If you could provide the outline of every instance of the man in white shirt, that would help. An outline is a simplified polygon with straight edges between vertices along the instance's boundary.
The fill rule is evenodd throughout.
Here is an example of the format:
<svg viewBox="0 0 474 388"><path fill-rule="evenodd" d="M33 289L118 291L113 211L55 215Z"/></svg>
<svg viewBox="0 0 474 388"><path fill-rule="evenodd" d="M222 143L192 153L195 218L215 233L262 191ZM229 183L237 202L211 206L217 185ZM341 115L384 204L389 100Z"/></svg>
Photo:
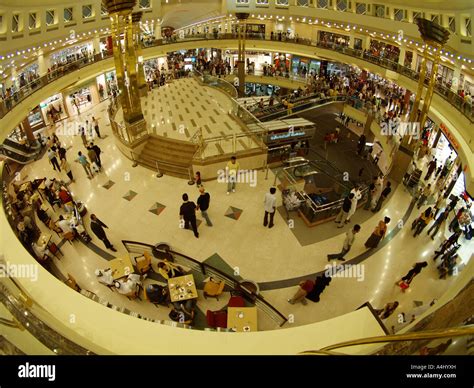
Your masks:
<svg viewBox="0 0 474 388"><path fill-rule="evenodd" d="M265 211L264 222L263 224L266 228L267 224L270 229L274 226L273 220L274 222L274 216L276 209L276 198L275 194L276 192L276 188L272 187L271 189L270 187L270 192L265 194L264 205L264 209ZM268 224L268 215L270 215L270 221Z"/></svg>
<svg viewBox="0 0 474 388"><path fill-rule="evenodd" d="M354 196L351 200L351 205L346 221L349 221L350 219L357 209L358 200L361 199L362 195L359 187L357 186L353 188L350 193L352 193L355 195Z"/></svg>
<svg viewBox="0 0 474 388"><path fill-rule="evenodd" d="M360 225L356 224L353 228L346 233L346 237L344 241L342 250L340 253L336 254L331 254L327 255L328 261L335 259L343 261L345 261L344 257L350 250L354 242L355 238L355 234L359 233L361 229Z"/></svg>
<svg viewBox="0 0 474 388"><path fill-rule="evenodd" d="M106 285L112 285L114 284L114 280L112 274L112 270L109 268L105 270L96 269L95 274L97 277L99 282Z"/></svg>
<svg viewBox="0 0 474 388"><path fill-rule="evenodd" d="M71 223L69 220L65 220L61 214L57 223L57 224L61 229L63 232L64 233L69 233L67 232L74 233L74 231L72 227L71 228Z"/></svg>
<svg viewBox="0 0 474 388"><path fill-rule="evenodd" d="M140 275L136 274L129 274L127 280L128 281L117 281L114 283L116 288L119 293L124 295L131 296L136 294L137 290L137 285L141 284L140 279Z"/></svg>

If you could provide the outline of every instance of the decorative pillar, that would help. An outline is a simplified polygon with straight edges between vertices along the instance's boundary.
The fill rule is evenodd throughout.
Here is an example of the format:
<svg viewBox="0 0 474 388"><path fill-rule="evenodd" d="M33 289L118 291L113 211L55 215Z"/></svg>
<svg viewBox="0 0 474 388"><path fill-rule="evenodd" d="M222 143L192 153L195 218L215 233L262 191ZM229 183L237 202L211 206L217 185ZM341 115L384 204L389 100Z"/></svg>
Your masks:
<svg viewBox="0 0 474 388"><path fill-rule="evenodd" d="M235 13L238 20L237 30L238 28L238 61L237 65L238 69L238 76L239 82L238 93L239 97L245 97L245 54L246 32L246 21L250 15L247 13Z"/></svg>
<svg viewBox="0 0 474 388"><path fill-rule="evenodd" d="M398 63L399 64L402 66L404 66L406 54L406 49L405 45L402 44L400 47L400 53Z"/></svg>
<svg viewBox="0 0 474 388"><path fill-rule="evenodd" d="M132 9L136 4L136 0L103 0L103 3L107 9L110 16L112 30L113 48L113 52L116 71L117 83L120 90L120 102L123 110L123 114L125 125L129 139L132 143L144 133L146 133L146 126L141 107L138 83L137 64L137 58L134 41L132 17Z"/></svg>
<svg viewBox="0 0 474 388"><path fill-rule="evenodd" d="M420 130L422 130L427 117L433 95L440 58L440 51L448 40L450 34L448 30L429 20L425 19L417 18L416 21L422 38L425 44L420 75L416 97L412 112L411 111L410 121L415 123L423 90L426 72L426 62L429 58L427 49L430 44L435 50L435 54L433 58L433 64L425 98L419 121Z"/></svg>
<svg viewBox="0 0 474 388"><path fill-rule="evenodd" d="M460 85L461 70L461 66L458 64L456 64L456 66L454 69L454 71L451 84L451 91L455 92L456 93L458 92Z"/></svg>
<svg viewBox="0 0 474 388"><path fill-rule="evenodd" d="M142 45L140 39L140 23L143 13L144 12L135 12L132 14L133 32L133 37L136 48L136 54L138 58L138 66L137 70L138 74L138 84L139 92L140 96L146 96L148 89L147 84L145 79L143 59L142 52Z"/></svg>
<svg viewBox="0 0 474 388"><path fill-rule="evenodd" d="M98 54L101 53L100 44L100 38L98 34L96 34L93 39L93 50L94 54Z"/></svg>
<svg viewBox="0 0 474 388"><path fill-rule="evenodd" d="M42 49L41 49L37 51L38 59L38 65L39 75L42 76L46 75L50 66L49 57L45 57Z"/></svg>

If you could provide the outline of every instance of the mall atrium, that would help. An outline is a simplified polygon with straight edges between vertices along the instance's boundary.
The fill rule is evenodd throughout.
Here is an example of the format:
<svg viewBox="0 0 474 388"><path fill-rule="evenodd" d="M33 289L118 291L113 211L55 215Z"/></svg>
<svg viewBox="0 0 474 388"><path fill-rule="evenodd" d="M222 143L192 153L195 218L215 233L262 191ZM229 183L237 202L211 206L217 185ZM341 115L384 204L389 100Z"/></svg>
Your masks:
<svg viewBox="0 0 474 388"><path fill-rule="evenodd" d="M326 355L468 355L474 353L474 241L474 155L474 76L473 1L274 0L0 0L0 172L2 184L0 219L0 354L9 355Z"/></svg>

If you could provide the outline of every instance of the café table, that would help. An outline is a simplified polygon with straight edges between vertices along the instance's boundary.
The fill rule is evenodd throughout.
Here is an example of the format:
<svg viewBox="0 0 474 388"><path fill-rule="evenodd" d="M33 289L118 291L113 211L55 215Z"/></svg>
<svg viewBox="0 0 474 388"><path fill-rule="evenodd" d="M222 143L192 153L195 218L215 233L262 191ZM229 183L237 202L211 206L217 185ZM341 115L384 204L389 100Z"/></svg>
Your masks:
<svg viewBox="0 0 474 388"><path fill-rule="evenodd" d="M197 298L198 296L197 290L195 284L194 278L192 274L181 276L168 279L168 287L170 292L170 296L171 302L177 302Z"/></svg>
<svg viewBox="0 0 474 388"><path fill-rule="evenodd" d="M258 328L257 311L257 307L228 307L227 312L228 312L227 319L227 327L232 330L238 332L254 332L258 331L257 326Z"/></svg>
<svg viewBox="0 0 474 388"><path fill-rule="evenodd" d="M39 246L44 249L45 248L49 247L49 244L53 235L46 233L42 232L37 241L38 246Z"/></svg>
<svg viewBox="0 0 474 388"><path fill-rule="evenodd" d="M109 266L112 271L112 275L115 280L125 277L134 272L134 268L130 258L128 255L113 259L109 261Z"/></svg>

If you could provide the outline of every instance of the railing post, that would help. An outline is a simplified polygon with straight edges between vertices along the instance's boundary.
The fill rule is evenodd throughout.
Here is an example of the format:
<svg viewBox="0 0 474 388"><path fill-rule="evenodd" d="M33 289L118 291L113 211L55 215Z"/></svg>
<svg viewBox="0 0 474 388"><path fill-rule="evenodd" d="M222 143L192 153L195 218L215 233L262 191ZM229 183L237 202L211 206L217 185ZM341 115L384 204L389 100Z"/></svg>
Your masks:
<svg viewBox="0 0 474 388"><path fill-rule="evenodd" d="M158 161L155 161L157 172L156 177L159 178L163 177L163 173L161 173L161 170L160 172Z"/></svg>
<svg viewBox="0 0 474 388"><path fill-rule="evenodd" d="M138 163L134 157L134 152L132 151L130 151L131 155L131 158L133 162L132 167L134 168L138 166Z"/></svg>
<svg viewBox="0 0 474 388"><path fill-rule="evenodd" d="M188 174L189 178L188 185L194 185L195 183L194 178L192 172L192 168L188 168Z"/></svg>

